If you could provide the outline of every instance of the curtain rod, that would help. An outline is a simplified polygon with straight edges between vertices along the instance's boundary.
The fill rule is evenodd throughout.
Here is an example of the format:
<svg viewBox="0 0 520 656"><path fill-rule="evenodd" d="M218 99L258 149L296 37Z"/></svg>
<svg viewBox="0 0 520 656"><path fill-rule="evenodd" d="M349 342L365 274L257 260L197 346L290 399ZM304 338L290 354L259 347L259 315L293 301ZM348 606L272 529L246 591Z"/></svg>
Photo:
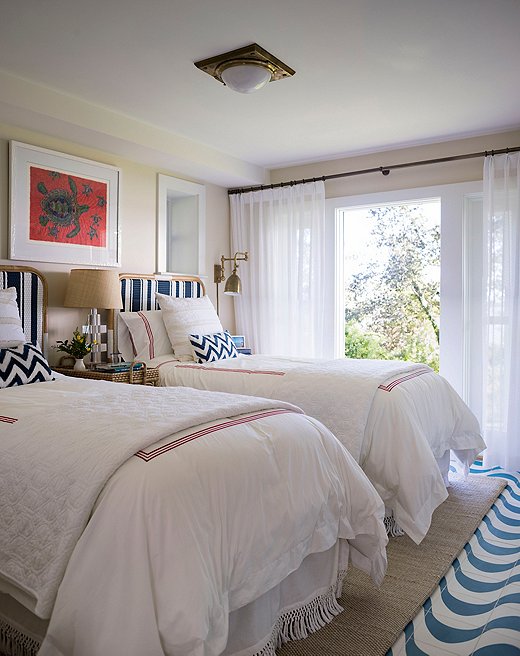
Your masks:
<svg viewBox="0 0 520 656"><path fill-rule="evenodd" d="M322 180L322 181L371 173L379 172L385 176L389 175L391 170L411 167L455 161L480 157L484 157L510 153L520 151L520 145L519 147L507 148L496 150L486 151L419 161L370 168L341 173L332 174L280 183L271 184L229 189L227 194L240 194L259 190L270 189Z"/></svg>

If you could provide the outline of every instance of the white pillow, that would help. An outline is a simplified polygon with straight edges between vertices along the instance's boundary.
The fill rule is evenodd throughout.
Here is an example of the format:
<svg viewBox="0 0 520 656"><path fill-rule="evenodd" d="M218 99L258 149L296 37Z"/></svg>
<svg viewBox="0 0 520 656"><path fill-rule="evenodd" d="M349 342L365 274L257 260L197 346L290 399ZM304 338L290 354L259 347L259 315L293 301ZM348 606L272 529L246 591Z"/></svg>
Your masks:
<svg viewBox="0 0 520 656"><path fill-rule="evenodd" d="M10 287L5 289L0 289L0 348L9 348L19 346L27 341L23 330L18 307L16 300L17 296L16 288Z"/></svg>
<svg viewBox="0 0 520 656"><path fill-rule="evenodd" d="M176 358L183 360L193 360L193 352L189 337L190 334L207 334L223 332L223 328L218 316L208 296L203 296L199 298L178 298L156 293L156 297L163 314L163 320Z"/></svg>
<svg viewBox="0 0 520 656"><path fill-rule="evenodd" d="M150 360L161 355L167 354L171 354L173 351L163 320L161 310L152 310L150 311L128 312L123 312L119 314L119 318L124 322L128 329L132 346L132 357L136 360Z"/></svg>

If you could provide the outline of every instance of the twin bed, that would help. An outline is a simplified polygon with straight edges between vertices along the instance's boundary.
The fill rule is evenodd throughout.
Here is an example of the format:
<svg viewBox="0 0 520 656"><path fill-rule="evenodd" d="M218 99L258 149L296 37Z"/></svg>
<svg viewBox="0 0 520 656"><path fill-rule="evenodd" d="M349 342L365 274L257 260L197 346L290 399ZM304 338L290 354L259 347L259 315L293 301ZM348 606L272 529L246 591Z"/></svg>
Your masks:
<svg viewBox="0 0 520 656"><path fill-rule="evenodd" d="M283 640L304 637L342 611L336 600L349 563L367 572L378 585L386 572L384 504L356 462L326 427L290 403L179 387L159 388L68 378L52 372L42 354L25 346L3 343L0 354L0 653L81 656L104 656L108 654L194 656L211 655L272 656ZM5 289L15 289L27 342L36 337L41 347L45 345L45 281L35 270L4 266L0 272L0 303L13 299Z"/></svg>
<svg viewBox="0 0 520 656"><path fill-rule="evenodd" d="M202 281L194 277L163 276L159 277L121 274L122 309L117 324L118 346L126 360L141 359L159 370L159 384L250 395L281 400L295 404L327 426L359 463L385 503L387 527L392 535L403 530L418 544L429 530L433 510L446 499L450 463L465 475L475 458L485 447L477 420L446 380L424 365L395 361L357 360L308 360L258 355L240 355L231 358L226 350L210 347L209 355L218 359L202 363L194 361L189 335L222 331L222 326L211 304L207 299Z"/></svg>
<svg viewBox="0 0 520 656"><path fill-rule="evenodd" d="M384 508L417 543L426 534L433 510L445 499L450 450L465 468L484 447L476 420L447 383L425 367L374 363L305 362L249 355L200 365L173 350L154 294L189 300L206 298L200 279L122 276L123 318L120 322L119 348L159 369L163 387L153 388L62 377L40 363L37 382L2 387L0 397L0 653L37 653L41 655L93 656L109 654L271 656L284 639L303 638L342 611L336 600L349 562L381 582L386 568ZM15 286L27 340L45 344L45 280L34 270L4 266L0 272L0 290ZM211 328L214 316L205 312L200 329ZM31 369L25 362L22 379Z"/></svg>

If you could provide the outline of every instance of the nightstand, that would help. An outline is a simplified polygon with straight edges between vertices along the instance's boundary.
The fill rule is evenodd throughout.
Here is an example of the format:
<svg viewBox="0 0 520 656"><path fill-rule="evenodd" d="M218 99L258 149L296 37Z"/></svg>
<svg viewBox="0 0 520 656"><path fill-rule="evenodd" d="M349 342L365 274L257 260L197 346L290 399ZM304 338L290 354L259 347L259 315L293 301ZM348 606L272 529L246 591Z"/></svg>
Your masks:
<svg viewBox="0 0 520 656"><path fill-rule="evenodd" d="M53 371L72 377L96 380L104 380L114 382L119 382L133 384L143 384L153 386L157 386L159 382L159 372L157 368L148 368L143 362L143 366L139 369L122 372L109 372L97 371L89 369L83 370L75 370L70 367L52 367Z"/></svg>

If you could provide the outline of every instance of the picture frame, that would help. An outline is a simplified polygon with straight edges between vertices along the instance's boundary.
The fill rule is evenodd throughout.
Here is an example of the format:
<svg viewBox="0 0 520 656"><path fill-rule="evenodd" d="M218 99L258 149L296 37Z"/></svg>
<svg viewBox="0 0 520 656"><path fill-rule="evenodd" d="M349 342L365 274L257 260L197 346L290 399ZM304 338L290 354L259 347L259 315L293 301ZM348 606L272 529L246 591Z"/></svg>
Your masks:
<svg viewBox="0 0 520 656"><path fill-rule="evenodd" d="M235 336L232 335L230 336L236 348L245 348L245 336L239 335Z"/></svg>
<svg viewBox="0 0 520 656"><path fill-rule="evenodd" d="M121 267L121 235L119 211L119 189L121 172L117 167L15 141L10 141L10 202L9 259L18 260L114 267Z"/></svg>

